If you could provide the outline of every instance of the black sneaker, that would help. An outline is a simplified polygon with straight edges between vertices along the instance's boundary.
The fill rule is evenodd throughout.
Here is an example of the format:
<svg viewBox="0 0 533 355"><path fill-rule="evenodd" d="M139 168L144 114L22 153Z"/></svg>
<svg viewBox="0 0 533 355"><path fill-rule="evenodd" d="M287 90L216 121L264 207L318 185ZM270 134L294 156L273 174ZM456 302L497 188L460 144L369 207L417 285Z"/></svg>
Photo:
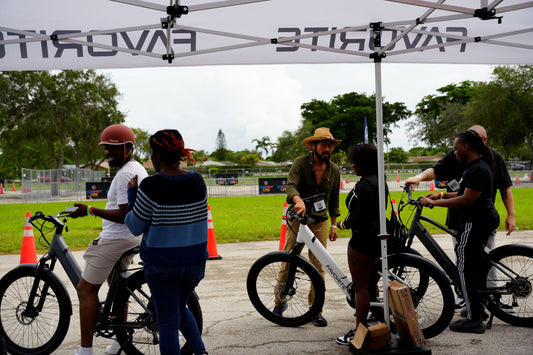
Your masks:
<svg viewBox="0 0 533 355"><path fill-rule="evenodd" d="M450 324L449 329L456 332L467 333L472 333L481 334L485 332L486 326L481 320L475 322L469 319L461 319Z"/></svg>
<svg viewBox="0 0 533 355"><path fill-rule="evenodd" d="M321 311L314 320L313 318L313 324L318 327L324 327L328 325L328 324L327 320L323 317Z"/></svg>
<svg viewBox="0 0 533 355"><path fill-rule="evenodd" d="M351 329L353 330L349 330L344 336L340 336L336 338L336 343L339 345L345 346L349 346L349 345L355 334L355 330Z"/></svg>
<svg viewBox="0 0 533 355"><path fill-rule="evenodd" d="M483 308L480 314L482 320L484 321L488 319L489 317L489 315ZM467 310L465 306L460 312L460 316L464 318L468 317L467 316Z"/></svg>

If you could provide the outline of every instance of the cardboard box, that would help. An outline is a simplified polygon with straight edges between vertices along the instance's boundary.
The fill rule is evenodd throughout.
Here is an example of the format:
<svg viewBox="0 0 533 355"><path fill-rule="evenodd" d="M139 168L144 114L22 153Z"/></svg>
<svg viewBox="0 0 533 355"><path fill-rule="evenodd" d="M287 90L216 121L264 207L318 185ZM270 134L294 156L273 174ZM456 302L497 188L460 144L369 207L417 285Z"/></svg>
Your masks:
<svg viewBox="0 0 533 355"><path fill-rule="evenodd" d="M379 322L361 322L358 326L355 333L354 337L351 342L357 350L363 348L370 349L376 349L387 348L391 339L391 335L389 329L386 324Z"/></svg>
<svg viewBox="0 0 533 355"><path fill-rule="evenodd" d="M412 300L409 288L397 281L393 281L389 283L389 303L399 335L401 341L409 344L415 348L418 348L426 344L426 341L419 323Z"/></svg>

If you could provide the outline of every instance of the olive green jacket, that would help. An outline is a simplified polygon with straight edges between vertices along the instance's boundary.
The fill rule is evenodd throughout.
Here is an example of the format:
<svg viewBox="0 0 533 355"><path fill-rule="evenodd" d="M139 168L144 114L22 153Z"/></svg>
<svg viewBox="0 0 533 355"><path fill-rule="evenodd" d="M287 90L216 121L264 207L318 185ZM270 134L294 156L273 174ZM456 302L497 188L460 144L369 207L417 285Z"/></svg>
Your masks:
<svg viewBox="0 0 533 355"><path fill-rule="evenodd" d="M311 216L316 217L320 220L326 220L328 217L328 211L330 216L340 216L339 201L340 179L340 172L339 168L334 162L328 161L328 165L320 184L318 186L314 168L313 151L309 154L295 159L289 172L287 183L287 203L293 204L293 197L298 196L304 198L321 193L325 193L325 197L326 209L318 213L311 212Z"/></svg>

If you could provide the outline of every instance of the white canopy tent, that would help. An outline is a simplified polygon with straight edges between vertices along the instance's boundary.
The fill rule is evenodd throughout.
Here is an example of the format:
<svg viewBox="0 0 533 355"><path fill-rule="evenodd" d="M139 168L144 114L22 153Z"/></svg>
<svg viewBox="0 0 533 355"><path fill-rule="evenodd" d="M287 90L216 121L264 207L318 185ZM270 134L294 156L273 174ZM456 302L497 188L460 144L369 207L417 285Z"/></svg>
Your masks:
<svg viewBox="0 0 533 355"><path fill-rule="evenodd" d="M439 0L435 1L413 0L371 0L365 1L343 0L327 1L305 0L231 0L208 3L198 0L175 2L128 0L93 0L89 2L78 0L3 0L0 4L0 70L37 70L173 66L323 63L375 63L377 140L380 174L384 175L381 87L381 61L394 63L533 64L533 1L515 0ZM380 219L382 235L386 233L384 205ZM385 187L380 185L380 203L385 201ZM386 257L386 243L382 244Z"/></svg>

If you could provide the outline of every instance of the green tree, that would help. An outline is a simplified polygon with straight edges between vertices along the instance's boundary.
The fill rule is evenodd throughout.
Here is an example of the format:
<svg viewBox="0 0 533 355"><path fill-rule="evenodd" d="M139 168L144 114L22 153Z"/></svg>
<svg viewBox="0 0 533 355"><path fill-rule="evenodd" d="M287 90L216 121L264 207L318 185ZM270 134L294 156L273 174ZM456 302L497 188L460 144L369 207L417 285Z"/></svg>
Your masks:
<svg viewBox="0 0 533 355"><path fill-rule="evenodd" d="M81 160L92 162L102 155L101 150L95 149L98 145L101 131L109 124L124 122L124 115L117 109L119 92L106 76L97 75L92 69L85 71L74 71L48 72L44 71L0 72L0 149L2 161L1 174L13 178L18 176L21 167L44 169L62 168L65 160L65 152L73 152L74 156L66 160L75 161L79 167ZM75 149L66 149L71 146ZM43 159L44 154L48 159Z"/></svg>
<svg viewBox="0 0 533 355"><path fill-rule="evenodd" d="M267 158L269 149L273 146L272 145L270 138L271 137L265 136L260 139L254 139L253 138L252 143L256 143L255 149L259 151L259 152L264 151L265 153L265 159Z"/></svg>
<svg viewBox="0 0 533 355"><path fill-rule="evenodd" d="M376 137L376 104L375 95L369 96L354 92L336 96L331 101L327 102L319 100L314 100L301 106L303 119L311 123L315 129L322 126L329 128L335 138L343 140L337 149L347 154L351 151L352 147L356 144L364 141L365 119L366 118L368 129L369 141L375 141ZM393 127L397 127L397 122L408 118L411 114L404 104L399 102L393 103L383 101L383 127L384 141L389 142L388 136L391 132Z"/></svg>
<svg viewBox="0 0 533 355"><path fill-rule="evenodd" d="M226 159L227 152L226 145L226 141L225 136L221 129L220 128L217 134L216 145L215 151L213 152L212 156L219 161L222 161Z"/></svg>
<svg viewBox="0 0 533 355"><path fill-rule="evenodd" d="M499 66L494 68L492 80L488 83L480 83L476 88L465 110L465 114L470 122L475 122L484 126L487 130L490 145L496 148L508 159L512 153L522 151L522 146L526 143L532 158L533 150L533 66L529 65L519 66Z"/></svg>
<svg viewBox="0 0 533 355"><path fill-rule="evenodd" d="M314 129L311 122L302 121L301 125L295 132L285 131L283 132L281 137L278 137L272 156L272 159L277 162L292 161L297 157L305 154L306 152L305 148L302 143L303 139L309 136L313 135Z"/></svg>
<svg viewBox="0 0 533 355"><path fill-rule="evenodd" d="M394 147L389 150L387 158L389 163L406 163L408 159L408 154L400 147Z"/></svg>
<svg viewBox="0 0 533 355"><path fill-rule="evenodd" d="M246 155L242 155L238 160L238 163L241 165L247 165L254 166L258 164L260 160L257 154L244 154Z"/></svg>
<svg viewBox="0 0 533 355"><path fill-rule="evenodd" d="M138 128L132 128L133 132L134 132L136 141L134 153L134 158L140 162L144 162L150 160L151 150L149 143L150 134L146 131Z"/></svg>
<svg viewBox="0 0 533 355"><path fill-rule="evenodd" d="M475 83L470 81L464 81L459 84L450 84L436 90L442 95L427 95L416 105L415 115L419 118L415 121L408 123L408 128L411 133L408 135L415 140L423 142L430 146L443 147L452 147L454 138L458 132L472 125L465 121L464 110L465 106L472 96L473 90Z"/></svg>
<svg viewBox="0 0 533 355"><path fill-rule="evenodd" d="M201 151L193 152L192 155L195 160L195 165L200 165L207 160L208 160L208 154L203 150L199 150Z"/></svg>

